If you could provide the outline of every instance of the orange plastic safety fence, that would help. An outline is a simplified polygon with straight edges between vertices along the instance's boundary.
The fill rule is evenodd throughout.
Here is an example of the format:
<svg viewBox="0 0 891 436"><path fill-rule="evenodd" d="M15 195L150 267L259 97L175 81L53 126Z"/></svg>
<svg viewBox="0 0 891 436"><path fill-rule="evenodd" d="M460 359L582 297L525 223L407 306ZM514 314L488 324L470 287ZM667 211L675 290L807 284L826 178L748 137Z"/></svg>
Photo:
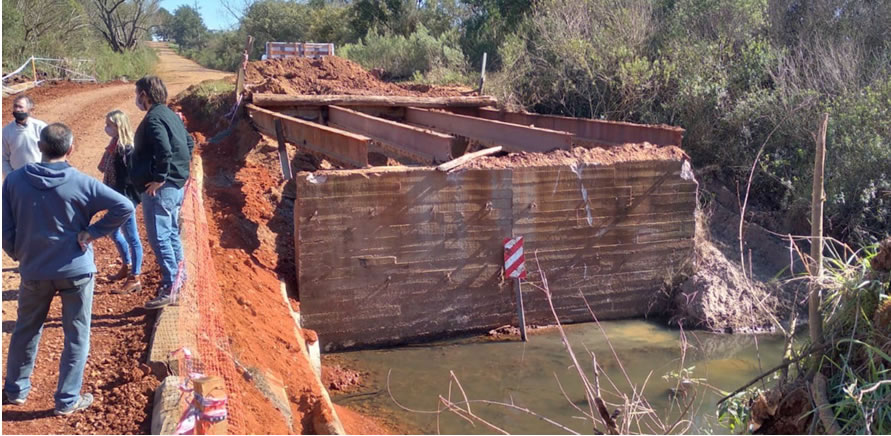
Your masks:
<svg viewBox="0 0 891 436"><path fill-rule="evenodd" d="M175 284L183 283L175 297L179 312L178 327L179 346L189 349L192 358L188 360L179 355L179 374L184 377L194 374L222 377L226 383L229 434L244 434L241 397L238 393L236 378L242 376L231 353L223 322L223 305L211 251L208 244L209 232L202 196L196 183L191 179L186 183L183 204L180 214L182 223L181 236L183 243L185 268L181 268Z"/></svg>

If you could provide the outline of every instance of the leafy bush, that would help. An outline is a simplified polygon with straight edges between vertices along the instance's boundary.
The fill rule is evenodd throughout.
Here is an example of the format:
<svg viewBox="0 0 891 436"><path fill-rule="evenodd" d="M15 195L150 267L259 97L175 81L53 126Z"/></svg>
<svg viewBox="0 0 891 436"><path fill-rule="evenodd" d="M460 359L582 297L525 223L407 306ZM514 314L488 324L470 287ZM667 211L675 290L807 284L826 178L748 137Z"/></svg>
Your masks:
<svg viewBox="0 0 891 436"><path fill-rule="evenodd" d="M424 26L419 26L417 30L407 37L399 35L382 35L373 30L367 37L355 44L348 44L340 49L339 55L357 62L367 69L381 68L387 77L393 79L406 79L414 77L417 73L424 74L438 68L461 71L465 70L465 62L463 56L454 39L455 34L444 34L434 38Z"/></svg>
<svg viewBox="0 0 891 436"><path fill-rule="evenodd" d="M887 40L891 3L858 1L842 7L828 0L817 0L812 8L800 8L795 0L664 0L544 0L534 4L526 18L498 49L504 66L489 87L503 100L536 112L674 125L685 127L684 146L698 167L713 165L722 168L725 184L745 184L758 149L765 147L752 184L752 211L761 223L781 232L807 233L814 151L814 134L822 111L831 113L827 141L827 231L835 237L858 243L870 243L891 229L888 162L891 158L891 101L888 82L891 75L891 45L878 41Z"/></svg>

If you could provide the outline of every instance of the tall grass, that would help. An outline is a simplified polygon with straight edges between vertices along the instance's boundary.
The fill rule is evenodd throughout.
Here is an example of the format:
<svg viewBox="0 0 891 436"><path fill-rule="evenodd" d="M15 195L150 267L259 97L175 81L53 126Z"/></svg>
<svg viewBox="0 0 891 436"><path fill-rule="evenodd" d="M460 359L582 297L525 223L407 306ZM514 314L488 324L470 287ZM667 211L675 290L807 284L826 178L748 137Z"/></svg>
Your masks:
<svg viewBox="0 0 891 436"><path fill-rule="evenodd" d="M153 49L143 46L139 46L132 50L121 53L114 52L107 44L101 44L96 49L84 54L85 58L94 59L92 74L100 81L106 81L124 78L128 80L135 80L145 75L153 73L159 58Z"/></svg>
<svg viewBox="0 0 891 436"><path fill-rule="evenodd" d="M827 278L823 308L825 341L833 345L820 361L814 362L815 370L826 375L828 400L833 415L843 433L891 434L891 340L888 326L876 326L876 314L880 307L889 304L887 276L874 271L870 268L870 260L877 252L876 246L870 246L856 253L846 246L835 249L838 244L829 244L832 254L827 263L826 270Z"/></svg>

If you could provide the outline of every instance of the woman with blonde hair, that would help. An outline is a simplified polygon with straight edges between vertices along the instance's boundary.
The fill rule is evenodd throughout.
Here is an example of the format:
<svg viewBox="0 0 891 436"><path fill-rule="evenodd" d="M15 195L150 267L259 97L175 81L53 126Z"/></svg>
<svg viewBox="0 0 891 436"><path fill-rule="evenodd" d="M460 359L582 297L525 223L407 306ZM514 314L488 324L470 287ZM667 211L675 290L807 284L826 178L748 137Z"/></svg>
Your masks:
<svg viewBox="0 0 891 436"><path fill-rule="evenodd" d="M131 157L134 146L134 137L128 116L118 109L107 113L105 132L112 138L99 164L99 170L104 174L103 183L112 188L132 201L135 208L140 202L140 196L130 180L129 173L131 166ZM139 235L136 220L135 212L121 227L113 232L111 236L122 258L122 267L116 274L107 276L107 280L111 282L125 280L122 287L113 291L114 294L128 294L141 290L140 276L143 258L143 248Z"/></svg>

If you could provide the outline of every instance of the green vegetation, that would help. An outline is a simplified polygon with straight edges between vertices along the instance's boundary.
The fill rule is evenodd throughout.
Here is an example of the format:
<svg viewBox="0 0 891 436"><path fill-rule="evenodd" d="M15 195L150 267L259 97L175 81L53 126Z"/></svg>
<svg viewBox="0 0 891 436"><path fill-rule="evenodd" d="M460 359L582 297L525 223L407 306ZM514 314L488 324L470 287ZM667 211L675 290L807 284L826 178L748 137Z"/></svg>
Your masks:
<svg viewBox="0 0 891 436"><path fill-rule="evenodd" d="M826 244L831 255L825 259L824 279L816 285L822 287L823 297L822 313L824 347L813 348L809 339L789 347L792 357L807 350L817 351L809 355L803 353L801 362L789 366L786 373L775 372L765 379L771 389L765 389L764 384L756 384L719 404L719 420L734 432L750 432L758 429L764 416L754 416L784 400L795 405L794 395L804 395L803 409L795 412L810 416L823 433L834 434L826 425L827 421L836 425L838 434L888 434L891 429L891 323L891 283L888 272L881 272L872 268L871 261L877 256L878 245L870 245L857 252L833 239ZM817 376L826 379L826 404L820 405L825 411L821 417L818 408L810 409L812 384ZM794 280L811 280L805 276ZM788 427L772 431L789 431ZM802 425L799 430L807 431Z"/></svg>
<svg viewBox="0 0 891 436"><path fill-rule="evenodd" d="M891 350L891 327L888 316L891 312L891 298L887 274L880 274L870 269L870 259L876 255L876 246L869 246L862 252L840 252L828 261L826 272L829 283L822 310L824 321L826 341L834 345L821 359L810 362L810 368L826 375L828 400L834 417L844 434L891 434ZM885 318L878 315L881 311L885 312Z"/></svg>
<svg viewBox="0 0 891 436"><path fill-rule="evenodd" d="M380 68L385 72L388 79L404 79L417 78L422 79L425 75L434 71L453 71L460 72L465 70L465 58L459 49L454 48L456 33L443 34L434 38L422 24L407 37L399 35L381 35L374 31L370 32L364 39L355 44L347 44L340 49L339 55L355 61L367 69Z"/></svg>
<svg viewBox="0 0 891 436"><path fill-rule="evenodd" d="M235 101L235 84L228 81L220 80L208 80L195 85L191 86L176 97L177 104L189 110L190 121L202 124L208 124L212 127L219 122L228 122L220 116L231 108Z"/></svg>
<svg viewBox="0 0 891 436"><path fill-rule="evenodd" d="M91 53L95 63L92 71L94 76L100 81L106 81L124 78L134 80L153 72L158 60L158 54L152 49L144 46L140 46L122 53L116 53L106 45L102 45Z"/></svg>
<svg viewBox="0 0 891 436"><path fill-rule="evenodd" d="M152 72L157 61L156 53L139 43L149 36L145 28L153 25L157 12L156 4L149 1L128 0L113 10L114 2L106 0L3 0L2 32L3 48L2 67L5 72L17 68L31 56L71 60L86 59L81 72L92 75L101 81L125 77L132 80Z"/></svg>

